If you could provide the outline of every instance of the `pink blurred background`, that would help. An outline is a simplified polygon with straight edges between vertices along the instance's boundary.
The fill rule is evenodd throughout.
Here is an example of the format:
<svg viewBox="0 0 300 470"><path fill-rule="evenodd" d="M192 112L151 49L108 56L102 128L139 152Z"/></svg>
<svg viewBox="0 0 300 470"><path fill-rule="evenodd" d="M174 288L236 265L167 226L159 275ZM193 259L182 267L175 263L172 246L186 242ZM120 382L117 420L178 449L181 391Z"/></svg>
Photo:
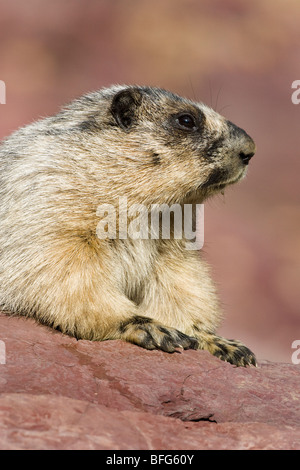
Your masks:
<svg viewBox="0 0 300 470"><path fill-rule="evenodd" d="M300 4L298 0L254 0L250 1L230 0L18 0L8 1L0 0L0 79L6 83L6 104L0 104L0 139L17 128L37 119L57 112L60 106L83 93L116 83L131 83L160 86L193 99L206 102L248 132L256 141L257 153L251 162L247 179L205 205L205 254L212 267L214 278L218 284L225 317L220 333L243 341L262 359L291 362L292 342L300 337L299 285L300 247L299 187L300 161L299 138L300 105L291 103L292 82L300 78Z"/></svg>

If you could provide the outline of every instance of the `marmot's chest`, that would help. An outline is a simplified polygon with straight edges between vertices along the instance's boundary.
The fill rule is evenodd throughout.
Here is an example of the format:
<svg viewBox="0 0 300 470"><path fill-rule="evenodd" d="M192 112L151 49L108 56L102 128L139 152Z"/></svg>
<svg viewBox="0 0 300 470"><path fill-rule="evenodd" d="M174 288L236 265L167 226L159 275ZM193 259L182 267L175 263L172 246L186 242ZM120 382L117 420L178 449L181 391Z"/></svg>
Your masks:
<svg viewBox="0 0 300 470"><path fill-rule="evenodd" d="M155 267L159 257L157 241L153 240L136 240L129 239L115 241L115 255L117 259L116 268L118 271L116 275L120 282L120 287L127 297L129 298L137 304L142 302L145 290L145 286L150 283L155 271Z"/></svg>

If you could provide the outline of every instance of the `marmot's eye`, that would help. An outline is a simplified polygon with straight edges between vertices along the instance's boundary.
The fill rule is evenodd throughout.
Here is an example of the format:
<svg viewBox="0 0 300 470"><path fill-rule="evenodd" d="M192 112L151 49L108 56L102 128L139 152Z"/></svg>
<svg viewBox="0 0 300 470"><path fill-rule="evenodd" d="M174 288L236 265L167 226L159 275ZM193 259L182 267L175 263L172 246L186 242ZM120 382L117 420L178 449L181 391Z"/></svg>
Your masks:
<svg viewBox="0 0 300 470"><path fill-rule="evenodd" d="M196 126L195 120L193 116L189 114L183 114L179 116L178 116L176 120L180 127L183 127L190 130L195 128Z"/></svg>

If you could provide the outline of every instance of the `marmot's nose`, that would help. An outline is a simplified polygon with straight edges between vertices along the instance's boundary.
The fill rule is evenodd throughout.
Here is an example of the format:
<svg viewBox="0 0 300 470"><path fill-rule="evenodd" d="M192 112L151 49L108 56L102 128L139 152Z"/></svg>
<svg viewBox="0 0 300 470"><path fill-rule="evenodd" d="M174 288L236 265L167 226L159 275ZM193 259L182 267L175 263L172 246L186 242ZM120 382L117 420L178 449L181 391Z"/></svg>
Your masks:
<svg viewBox="0 0 300 470"><path fill-rule="evenodd" d="M239 156L243 162L243 163L247 165L252 157L254 156L254 152L246 153L244 153L243 151L239 153Z"/></svg>
<svg viewBox="0 0 300 470"><path fill-rule="evenodd" d="M229 121L228 120L228 125L230 136L233 140L233 148L236 148L238 155L244 164L247 165L252 157L254 156L256 148L255 144L253 140L245 131Z"/></svg>

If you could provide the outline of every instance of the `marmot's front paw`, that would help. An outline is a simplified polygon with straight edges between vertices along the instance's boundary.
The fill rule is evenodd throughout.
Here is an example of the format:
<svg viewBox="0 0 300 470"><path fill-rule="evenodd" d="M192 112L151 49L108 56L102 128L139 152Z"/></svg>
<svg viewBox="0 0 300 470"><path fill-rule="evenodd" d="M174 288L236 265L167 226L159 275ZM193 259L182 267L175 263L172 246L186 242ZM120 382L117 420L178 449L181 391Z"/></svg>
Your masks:
<svg viewBox="0 0 300 470"><path fill-rule="evenodd" d="M222 337L214 336L214 339L211 343L209 349L211 353L222 360L229 362L234 365L239 366L257 365L255 356L253 352L242 343L238 341L234 340L229 340Z"/></svg>
<svg viewBox="0 0 300 470"><path fill-rule="evenodd" d="M198 349L198 341L193 337L187 335L174 328L164 326L164 325L148 317L139 316L135 316L121 323L119 328L120 334L120 338L133 343L150 350L156 349L160 349L166 352L173 353L177 348L190 349Z"/></svg>

